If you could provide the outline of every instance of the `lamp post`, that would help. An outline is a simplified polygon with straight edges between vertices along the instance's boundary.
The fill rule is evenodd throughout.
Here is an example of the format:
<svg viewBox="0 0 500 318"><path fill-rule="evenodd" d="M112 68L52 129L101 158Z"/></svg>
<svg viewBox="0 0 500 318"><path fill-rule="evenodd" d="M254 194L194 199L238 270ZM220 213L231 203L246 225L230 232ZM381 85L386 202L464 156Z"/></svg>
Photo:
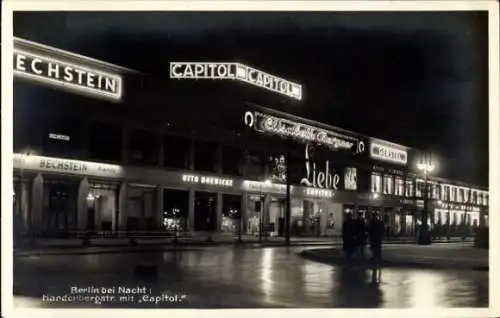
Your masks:
<svg viewBox="0 0 500 318"><path fill-rule="evenodd" d="M418 236L418 245L431 245L431 239L428 226L428 195L429 191L428 182L428 175L433 171L435 167L431 160L430 156L428 157L424 154L421 162L417 164L417 168L424 173L424 188L423 199L424 203L423 210L422 222L420 230Z"/></svg>

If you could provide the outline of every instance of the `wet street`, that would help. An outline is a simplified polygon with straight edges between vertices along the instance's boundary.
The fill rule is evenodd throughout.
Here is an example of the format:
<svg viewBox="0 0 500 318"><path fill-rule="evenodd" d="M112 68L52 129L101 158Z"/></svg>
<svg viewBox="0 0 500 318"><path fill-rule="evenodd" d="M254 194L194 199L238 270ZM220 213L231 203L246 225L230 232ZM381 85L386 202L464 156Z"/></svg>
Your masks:
<svg viewBox="0 0 500 318"><path fill-rule="evenodd" d="M376 271L327 265L304 259L296 254L307 247L246 248L227 246L215 247L193 248L189 251L110 254L25 256L14 258L14 293L16 307L70 307L75 306L106 307L241 308L312 308L341 308L356 307L360 308L465 307L477 307L488 306L488 271L459 271L389 268ZM136 277L133 270L137 264L156 264L158 268L158 277L152 281ZM86 296L88 299L70 299L74 296Z"/></svg>

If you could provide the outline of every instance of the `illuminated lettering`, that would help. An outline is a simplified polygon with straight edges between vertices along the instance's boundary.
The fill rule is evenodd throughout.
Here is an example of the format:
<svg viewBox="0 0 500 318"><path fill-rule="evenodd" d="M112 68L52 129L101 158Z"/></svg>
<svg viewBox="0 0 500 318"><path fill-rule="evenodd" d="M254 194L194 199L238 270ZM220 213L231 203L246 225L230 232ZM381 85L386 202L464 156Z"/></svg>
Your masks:
<svg viewBox="0 0 500 318"><path fill-rule="evenodd" d="M407 163L407 152L403 150L376 143L372 143L370 150L370 156L375 159L394 163L403 164L403 165Z"/></svg>
<svg viewBox="0 0 500 318"><path fill-rule="evenodd" d="M311 164L309 152L309 145L306 145L305 150L305 160L306 176L299 183L311 187L338 189L338 185L340 181L340 176L337 174L332 175L330 172L330 162L327 160L325 163L325 172L319 171L321 172L317 173L316 168L316 164L314 161L312 164L312 170L311 168Z"/></svg>
<svg viewBox="0 0 500 318"><path fill-rule="evenodd" d="M83 66L79 66L75 65L48 57L15 49L14 52L14 73L16 77L25 78L30 79L65 88L115 99L120 99L122 92L122 80L120 76L108 74L96 69L89 69Z"/></svg>
<svg viewBox="0 0 500 318"><path fill-rule="evenodd" d="M206 176L184 175L182 176L182 180L183 182L192 183L197 183L211 185L222 186L231 187L233 184L233 180L229 179L225 179L217 177Z"/></svg>

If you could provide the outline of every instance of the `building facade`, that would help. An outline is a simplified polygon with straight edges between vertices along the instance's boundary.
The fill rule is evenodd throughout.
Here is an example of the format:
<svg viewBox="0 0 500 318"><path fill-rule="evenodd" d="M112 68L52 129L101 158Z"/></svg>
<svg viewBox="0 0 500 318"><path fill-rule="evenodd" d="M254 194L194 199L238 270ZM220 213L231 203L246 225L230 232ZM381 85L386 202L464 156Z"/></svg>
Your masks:
<svg viewBox="0 0 500 318"><path fill-rule="evenodd" d="M255 78L254 86L232 82L212 81L192 83L188 80L159 78L21 39L16 39L14 57L14 210L16 231L43 237L71 236L92 233L130 234L143 233L197 235L201 233L213 233L284 236L287 180L291 183L291 212L290 227L292 236L335 236L341 234L341 227L346 213L359 213L367 217L373 212L379 212L387 225L387 236L415 236L426 203L430 224L437 236L471 232L474 227L488 224L488 189L430 175L426 178L416 167L423 154L419 150L301 118L279 110L274 105L293 103L301 94L300 87L278 83L264 91L266 79L258 83L259 71L247 68L249 79ZM293 96L279 96L280 91Z"/></svg>

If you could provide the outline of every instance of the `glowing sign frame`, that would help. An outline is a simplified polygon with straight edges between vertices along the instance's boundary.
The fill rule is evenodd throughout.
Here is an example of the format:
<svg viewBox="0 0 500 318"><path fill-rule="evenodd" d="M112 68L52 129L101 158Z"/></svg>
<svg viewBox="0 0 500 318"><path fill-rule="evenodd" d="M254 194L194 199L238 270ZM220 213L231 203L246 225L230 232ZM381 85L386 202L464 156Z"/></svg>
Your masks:
<svg viewBox="0 0 500 318"><path fill-rule="evenodd" d="M379 160L399 164L406 165L408 161L408 155L407 151L379 143L373 142L370 145L370 157ZM378 148L397 156L392 158L392 155L386 155L378 154L374 152L374 148ZM401 155L403 159L400 158Z"/></svg>
<svg viewBox="0 0 500 318"><path fill-rule="evenodd" d="M298 100L302 100L302 87L301 85L270 74L245 65L240 63L228 62L170 62L170 79L202 79L225 80L237 80L262 88L293 98ZM185 67L184 72L179 73L175 70L180 67ZM187 73L186 69L190 70Z"/></svg>
<svg viewBox="0 0 500 318"><path fill-rule="evenodd" d="M86 66L81 65L50 57L43 54L35 53L19 49L14 49L13 56L15 60L13 66L14 76L37 81L43 84L47 84L72 91L77 91L86 94L103 97L115 100L122 100L123 84L123 80L121 76L117 74L113 74L97 69L92 69ZM34 60L36 59L45 64L54 64L59 66L62 73L65 73L67 67L73 68L73 72L77 70L83 71L87 74L92 74L97 77L99 76L104 79L110 79L114 80L116 84L116 88L114 92L110 92L97 88L86 85L73 83L64 79L65 76L57 76L62 78L61 79L48 77L48 75L42 75L32 70L32 72L23 71L18 69L16 61L19 55L28 57ZM33 62L28 67L33 68Z"/></svg>

